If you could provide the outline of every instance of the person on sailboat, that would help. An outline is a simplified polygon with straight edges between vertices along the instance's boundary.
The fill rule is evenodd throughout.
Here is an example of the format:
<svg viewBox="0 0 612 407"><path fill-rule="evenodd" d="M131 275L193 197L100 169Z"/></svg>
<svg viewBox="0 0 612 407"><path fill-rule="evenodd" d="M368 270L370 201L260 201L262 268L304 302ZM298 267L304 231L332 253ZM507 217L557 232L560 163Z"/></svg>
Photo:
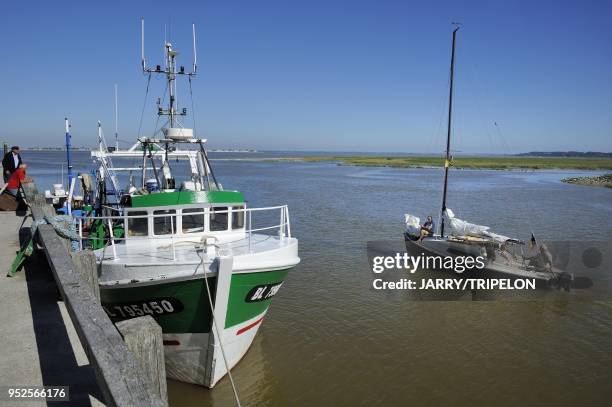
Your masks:
<svg viewBox="0 0 612 407"><path fill-rule="evenodd" d="M538 244L532 232L532 234L530 241L528 244L527 250L524 256L528 260L528 264L538 270L545 270L550 271L552 268L552 256L546 245L542 244Z"/></svg>
<svg viewBox="0 0 612 407"><path fill-rule="evenodd" d="M422 241L423 238L428 236L432 236L434 234L435 228L435 223L431 215L427 216L427 220L421 227L419 241Z"/></svg>

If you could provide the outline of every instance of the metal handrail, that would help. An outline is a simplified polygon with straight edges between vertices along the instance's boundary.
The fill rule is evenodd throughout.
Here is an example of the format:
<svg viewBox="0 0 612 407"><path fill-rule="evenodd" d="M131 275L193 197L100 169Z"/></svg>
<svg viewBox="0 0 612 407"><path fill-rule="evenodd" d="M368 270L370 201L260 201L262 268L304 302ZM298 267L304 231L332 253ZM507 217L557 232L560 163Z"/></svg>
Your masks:
<svg viewBox="0 0 612 407"><path fill-rule="evenodd" d="M173 258L176 259L175 242L176 235L174 218L178 213L151 214L143 215L129 215L129 212L122 216L74 216L74 220L78 222L78 231L80 239L79 245L83 249L83 241L98 239L83 236L83 226L84 222L92 222L96 220L104 220L110 230L109 237L114 259L118 259L115 243L127 240L170 240L172 246ZM189 216L196 215L221 214L238 213L242 212L246 214L244 227L236 230L243 230L247 236L249 245L249 252L252 252L252 233L277 229L279 237L282 241L285 237L291 237L288 207L287 205L281 205L272 207L231 209L220 211L213 211L209 208L205 208L200 212L188 212ZM112 220L118 220L125 221L131 219L139 219L158 218L161 217L171 217L171 233L166 235L119 237L114 236L112 228ZM252 212L274 211L272 210L280 210L280 223L272 226L257 228L252 227ZM195 238L194 234L181 234L179 237L187 239L191 238ZM206 235L212 231L205 231Z"/></svg>
<svg viewBox="0 0 612 407"><path fill-rule="evenodd" d="M169 240L176 239L177 237L181 239L180 242L190 242L199 243L201 240L193 240L199 236L187 235L173 236L170 234L165 235L141 236L132 236L128 238L124 237L108 237L119 242L128 240L132 241L139 240ZM252 229L251 232L256 232L275 229L279 229L284 225L274 225L274 226L262 228ZM81 239L85 241L88 240L97 240L100 238L93 237L89 237L81 236ZM206 233L205 237L210 237L210 235ZM249 230L245 230L246 234L248 235Z"/></svg>
<svg viewBox="0 0 612 407"><path fill-rule="evenodd" d="M78 219L91 220L100 219L123 220L127 218L131 219L155 217L162 217L175 216L176 212L175 211L174 215L169 213L159 214L135 215L128 215L114 216L110 215L102 216L73 216L73 218ZM217 211L204 210L203 212L189 212L189 215L204 215L212 213L219 214L224 214L239 212L253 212L270 210L281 209L288 209L287 205L282 205L278 206L261 208L246 208L229 210ZM146 207L141 208L131 208L132 210L139 211L145 211ZM155 209L161 211L172 210L177 211L174 209ZM114 210L118 211L118 209L111 208ZM190 207L185 209L191 209Z"/></svg>

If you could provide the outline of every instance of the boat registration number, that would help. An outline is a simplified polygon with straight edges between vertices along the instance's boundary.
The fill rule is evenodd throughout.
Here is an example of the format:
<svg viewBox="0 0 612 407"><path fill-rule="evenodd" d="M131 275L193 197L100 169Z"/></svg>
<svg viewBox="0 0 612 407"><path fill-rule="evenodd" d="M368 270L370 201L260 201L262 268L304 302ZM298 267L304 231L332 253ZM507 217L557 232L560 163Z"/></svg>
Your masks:
<svg viewBox="0 0 612 407"><path fill-rule="evenodd" d="M278 291L283 283L282 281L278 283L274 283L263 285L257 286L251 289L247 294L245 301L248 302L256 302L263 301L269 299L275 295Z"/></svg>
<svg viewBox="0 0 612 407"><path fill-rule="evenodd" d="M147 315L156 316L176 313L182 311L184 307L182 303L175 298L169 297L165 297L131 302L127 303L106 303L101 305L111 319L127 319Z"/></svg>

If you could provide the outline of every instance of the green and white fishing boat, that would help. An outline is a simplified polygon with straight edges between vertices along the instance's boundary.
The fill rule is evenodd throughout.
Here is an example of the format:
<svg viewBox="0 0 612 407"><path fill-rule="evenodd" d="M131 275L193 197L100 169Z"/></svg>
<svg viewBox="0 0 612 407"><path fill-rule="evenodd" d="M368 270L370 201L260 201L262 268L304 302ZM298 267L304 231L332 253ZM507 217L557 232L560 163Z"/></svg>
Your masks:
<svg viewBox="0 0 612 407"><path fill-rule="evenodd" d="M194 63L190 73L176 63L177 53L170 42L164 43L165 65L148 68L143 53L142 66L146 76L162 75L167 82L167 107L158 102L158 118L168 119L152 137L141 137L127 150L107 146L99 124L99 147L90 154L98 165L94 181L85 175L74 177L70 190L72 196L76 182L81 181L84 202L82 211L70 210L76 220L81 249L92 248L99 263L99 281L102 305L114 322L150 314L162 328L167 377L212 388L244 356L261 326L272 301L292 268L299 263L297 238L292 237L287 205L262 208L249 208L242 192L224 189L215 176L206 149L206 141L181 124L187 110L177 108L176 79L183 76L191 82L197 71L194 28ZM119 166L125 161L132 164Z"/></svg>

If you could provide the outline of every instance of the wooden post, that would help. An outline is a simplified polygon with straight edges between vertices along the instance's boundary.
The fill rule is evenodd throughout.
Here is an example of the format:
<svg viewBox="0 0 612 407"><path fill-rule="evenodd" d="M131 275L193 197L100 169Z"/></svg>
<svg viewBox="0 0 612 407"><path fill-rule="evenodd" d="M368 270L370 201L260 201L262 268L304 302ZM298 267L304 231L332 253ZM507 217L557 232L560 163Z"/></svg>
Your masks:
<svg viewBox="0 0 612 407"><path fill-rule="evenodd" d="M167 387L162 333L162 329L151 316L148 315L126 320L116 323L117 328L121 334L128 348L141 366L143 372L142 376L149 379L154 389L163 401L167 402Z"/></svg>
<svg viewBox="0 0 612 407"><path fill-rule="evenodd" d="M70 254L75 265L82 278L89 287L97 300L100 304L100 291L98 281L98 268L96 258L94 254L91 250L84 250L76 252L71 252Z"/></svg>

